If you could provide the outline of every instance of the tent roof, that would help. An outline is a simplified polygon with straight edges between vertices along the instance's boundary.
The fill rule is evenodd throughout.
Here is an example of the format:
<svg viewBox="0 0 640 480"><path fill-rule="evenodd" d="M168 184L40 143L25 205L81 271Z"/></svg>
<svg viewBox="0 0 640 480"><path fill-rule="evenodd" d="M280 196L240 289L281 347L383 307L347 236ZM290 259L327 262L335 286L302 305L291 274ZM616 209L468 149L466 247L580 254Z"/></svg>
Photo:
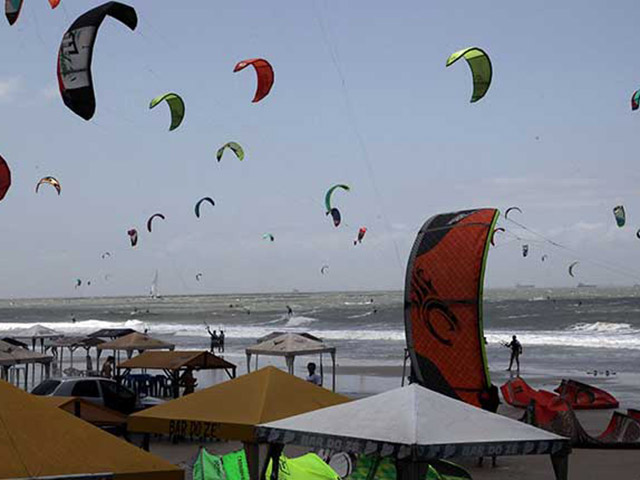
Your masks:
<svg viewBox="0 0 640 480"><path fill-rule="evenodd" d="M117 338L137 331L130 328L104 328L106 329L101 329L92 333L88 335L89 337L108 338Z"/></svg>
<svg viewBox="0 0 640 480"><path fill-rule="evenodd" d="M78 417L92 424L100 426L112 426L122 425L126 423L127 416L119 412L94 403L79 397L51 396L38 396L45 404L59 408L74 415L76 414L76 406L78 409Z"/></svg>
<svg viewBox="0 0 640 480"><path fill-rule="evenodd" d="M52 346L61 347L85 347L83 348L93 347L105 343L102 339L96 337L80 336L75 336L71 337L63 337L53 340L46 345Z"/></svg>
<svg viewBox="0 0 640 480"><path fill-rule="evenodd" d="M163 349L173 350L176 345L156 339L155 339L147 335L136 332L134 332L120 337L112 341L103 343L97 346L97 350L123 350L127 351L140 350Z"/></svg>
<svg viewBox="0 0 640 480"><path fill-rule="evenodd" d="M254 354L265 355L290 356L323 353L334 353L336 348L325 344L321 341L317 341L297 333L286 333L253 346L249 347L245 350L248 355Z"/></svg>
<svg viewBox="0 0 640 480"><path fill-rule="evenodd" d="M38 338L58 338L64 335L50 328L38 324L28 328L23 329L12 335L15 338L31 338L29 339Z"/></svg>
<svg viewBox="0 0 640 480"><path fill-rule="evenodd" d="M250 440L254 438L254 425L287 417L320 408L347 402L348 398L312 384L273 367L266 367L251 373L225 382L131 415L128 420L128 431L193 435L195 437L214 437L227 439Z"/></svg>
<svg viewBox="0 0 640 480"><path fill-rule="evenodd" d="M58 476L83 475L105 473L105 477L126 479L143 478L147 480L183 480L183 471L168 462L152 455L63 411L45 404L42 399L17 389L6 382L0 380L0 478L40 478L48 476Z"/></svg>
<svg viewBox="0 0 640 480"><path fill-rule="evenodd" d="M419 458L449 458L455 456L475 456L536 453L553 453L570 447L567 439L506 417L491 413L414 384L360 400L264 424L259 430L259 438L272 442L311 445L320 448L328 446L327 442L331 442L336 450L347 450L356 453L378 453L402 458L413 453Z"/></svg>
<svg viewBox="0 0 640 480"><path fill-rule="evenodd" d="M176 370L187 367L199 369L237 369L235 365L207 351L147 351L133 358L119 364L117 368L135 368L158 369Z"/></svg>
<svg viewBox="0 0 640 480"><path fill-rule="evenodd" d="M266 341L270 340L282 335L286 334L288 332L278 331L274 331L257 339L256 343L259 344ZM324 340L311 334L307 332L299 332L297 334L312 340L315 340L321 342Z"/></svg>
<svg viewBox="0 0 640 480"><path fill-rule="evenodd" d="M39 353L20 347L11 344L0 340L0 365L13 365L31 363L46 363L51 362L53 358L52 356Z"/></svg>

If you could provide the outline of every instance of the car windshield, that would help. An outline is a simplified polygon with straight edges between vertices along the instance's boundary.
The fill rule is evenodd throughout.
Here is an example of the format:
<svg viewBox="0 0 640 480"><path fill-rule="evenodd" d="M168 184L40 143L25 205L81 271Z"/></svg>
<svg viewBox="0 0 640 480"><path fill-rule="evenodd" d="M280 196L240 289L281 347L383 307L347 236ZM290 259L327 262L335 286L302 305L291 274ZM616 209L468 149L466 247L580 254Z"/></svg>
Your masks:
<svg viewBox="0 0 640 480"><path fill-rule="evenodd" d="M53 393L56 388L60 383L60 380L55 380L49 379L44 381L38 385L33 389L31 393L37 395L49 395Z"/></svg>

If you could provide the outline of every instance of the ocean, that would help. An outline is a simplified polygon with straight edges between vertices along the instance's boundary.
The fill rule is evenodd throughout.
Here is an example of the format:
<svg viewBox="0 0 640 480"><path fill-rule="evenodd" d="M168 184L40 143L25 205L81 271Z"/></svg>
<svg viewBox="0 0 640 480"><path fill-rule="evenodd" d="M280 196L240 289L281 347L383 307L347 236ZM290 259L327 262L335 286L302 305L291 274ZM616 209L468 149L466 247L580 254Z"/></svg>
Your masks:
<svg viewBox="0 0 640 480"><path fill-rule="evenodd" d="M399 386L401 381L400 369L404 356L405 339L403 313L403 293L398 291L377 292L290 293L241 295L170 296L155 299L142 297L0 300L0 338L35 324L47 326L67 335L83 335L102 328L130 327L175 344L177 349L206 349L210 345L206 327L225 330L226 340L225 358L238 365L240 373L246 371L245 348L272 331L307 332L320 337L337 348L337 363L349 374L341 375L338 367L338 391L354 395L367 395ZM485 290L484 320L487 351L493 383L502 384L508 377L509 352L502 344L509 341L512 334L517 334L524 350L521 360L521 376L535 387L554 388L560 378L575 378L605 387L628 406L640 406L640 378L637 373L640 362L640 288L598 288L554 289L525 288ZM302 375L307 361L318 361L310 357L304 357L296 362L296 374ZM285 368L282 359L260 357L260 365L272 364ZM293 309L293 315L287 315L287 305ZM359 374L356 367L367 367ZM83 354L76 353L79 364ZM323 363L329 365L329 357Z"/></svg>

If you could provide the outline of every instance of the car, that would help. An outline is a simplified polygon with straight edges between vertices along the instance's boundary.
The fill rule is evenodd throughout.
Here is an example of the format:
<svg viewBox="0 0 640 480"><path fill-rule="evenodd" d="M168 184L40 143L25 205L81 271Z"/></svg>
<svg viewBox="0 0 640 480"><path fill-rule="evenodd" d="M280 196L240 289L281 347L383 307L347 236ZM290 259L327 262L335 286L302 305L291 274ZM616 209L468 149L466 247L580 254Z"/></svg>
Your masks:
<svg viewBox="0 0 640 480"><path fill-rule="evenodd" d="M111 379L98 377L68 377L66 378L52 378L44 380L33 389L31 393L36 395L47 396L67 396L80 397L86 400L126 414L143 409L145 405L139 401L134 392Z"/></svg>

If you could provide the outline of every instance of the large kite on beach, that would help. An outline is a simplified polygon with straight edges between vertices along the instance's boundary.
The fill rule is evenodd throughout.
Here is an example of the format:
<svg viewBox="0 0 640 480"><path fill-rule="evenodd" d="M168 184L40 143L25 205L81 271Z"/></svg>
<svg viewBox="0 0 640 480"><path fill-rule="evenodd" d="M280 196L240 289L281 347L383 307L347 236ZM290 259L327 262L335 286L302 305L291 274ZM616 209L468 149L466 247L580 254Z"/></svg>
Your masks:
<svg viewBox="0 0 640 480"><path fill-rule="evenodd" d="M20 14L23 3L23 0L5 0L5 15L7 19L9 24L12 25L16 22ZM49 0L49 3L52 9L55 9L59 4L61 0Z"/></svg>
<svg viewBox="0 0 640 480"><path fill-rule="evenodd" d="M484 97L490 86L492 77L492 66L488 54L481 49L476 47L471 47L457 51L450 55L445 65L448 67L463 57L467 62L471 70L473 79L473 93L471 99L471 103L476 102Z"/></svg>
<svg viewBox="0 0 640 480"><path fill-rule="evenodd" d="M206 202L212 204L210 205L215 206L215 204L214 200L210 197L205 197L201 199L195 204L194 211L194 212L197 218L200 218L200 211L202 203Z"/></svg>
<svg viewBox="0 0 640 480"><path fill-rule="evenodd" d="M221 147L220 147L216 153L216 157L218 162L220 162L223 156L225 149L230 149L236 156L241 162L244 158L244 151L240 144L236 142L232 141L226 143Z"/></svg>
<svg viewBox="0 0 640 480"><path fill-rule="evenodd" d="M259 58L252 59L249 59L238 62L234 68L233 72L238 72L250 65L254 67L257 77L257 87L256 92L252 101L254 103L258 102L268 95L274 83L274 72L272 67L267 60Z"/></svg>
<svg viewBox="0 0 640 480"><path fill-rule="evenodd" d="M59 196L61 192L61 185L57 179L51 176L46 176L39 180L39 181L36 186L35 192L38 193L40 185L47 184L51 185L57 192Z"/></svg>
<svg viewBox="0 0 640 480"><path fill-rule="evenodd" d="M185 114L185 105L181 97L174 93L167 93L156 97L151 100L149 108L152 109L160 103L164 101L168 104L171 115L171 122L169 131L176 129L181 123Z"/></svg>
<svg viewBox="0 0 640 480"><path fill-rule="evenodd" d="M404 313L407 346L411 359L412 375L416 382L430 389L480 407L480 399L488 394L491 385L484 345L482 294L486 261L492 233L499 215L497 209L475 209L435 215L425 222L418 234L412 249L406 271Z"/></svg>
<svg viewBox="0 0 640 480"><path fill-rule="evenodd" d="M76 19L63 36L58 55L57 68L58 83L62 98L66 106L85 120L91 119L95 112L96 106L91 69L91 65L95 40L99 28L107 15L121 22L134 31L138 21L136 12L133 7L114 1L110 1L88 11Z"/></svg>
<svg viewBox="0 0 640 480"><path fill-rule="evenodd" d="M626 221L626 216L624 206L620 205L613 207L613 211L615 219L617 226L621 228L625 225Z"/></svg>
<svg viewBox="0 0 640 480"><path fill-rule="evenodd" d="M11 185L11 172L5 160L0 155L0 201L4 198Z"/></svg>
<svg viewBox="0 0 640 480"><path fill-rule="evenodd" d="M161 213L155 213L148 219L146 224L147 230L150 234L152 231L152 224L154 219L156 218L160 218L165 221L165 216Z"/></svg>

